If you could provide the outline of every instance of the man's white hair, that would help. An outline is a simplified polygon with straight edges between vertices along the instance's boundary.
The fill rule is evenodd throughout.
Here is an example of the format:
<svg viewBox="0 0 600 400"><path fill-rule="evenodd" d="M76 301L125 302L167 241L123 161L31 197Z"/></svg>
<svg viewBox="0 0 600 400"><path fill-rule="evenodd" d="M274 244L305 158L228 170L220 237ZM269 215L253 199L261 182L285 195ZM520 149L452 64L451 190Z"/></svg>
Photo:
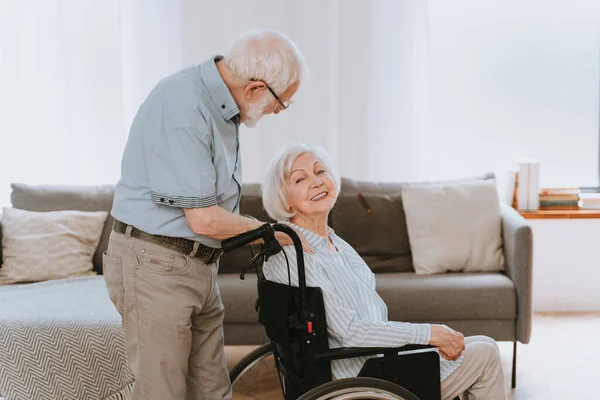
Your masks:
<svg viewBox="0 0 600 400"><path fill-rule="evenodd" d="M262 29L249 31L243 34L234 41L223 60L225 64L231 71L240 85L244 85L253 80L260 80L265 82L278 96L295 82L304 82L308 74L308 68L303 56L293 41L284 34L273 30Z"/></svg>
<svg viewBox="0 0 600 400"><path fill-rule="evenodd" d="M332 178L337 195L339 195L341 187L341 180L338 173L334 168L328 153L321 146L309 146L301 142L295 142L283 146L276 154L267 167L262 186L262 195L263 207L271 218L278 221L289 219L296 215L296 210L289 211L289 204L286 194L286 190L287 180L291 171L292 166L297 157L305 153L312 153L321 163Z"/></svg>

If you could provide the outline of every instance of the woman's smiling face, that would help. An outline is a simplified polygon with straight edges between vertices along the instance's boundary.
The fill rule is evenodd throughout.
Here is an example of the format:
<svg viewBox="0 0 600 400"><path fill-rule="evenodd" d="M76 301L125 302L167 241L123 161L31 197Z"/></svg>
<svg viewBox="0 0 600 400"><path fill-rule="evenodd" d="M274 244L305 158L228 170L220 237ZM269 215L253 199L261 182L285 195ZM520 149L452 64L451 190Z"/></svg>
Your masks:
<svg viewBox="0 0 600 400"><path fill-rule="evenodd" d="M335 204L337 197L335 186L332 177L319 160L314 154L308 152L300 155L295 159L292 165L291 171L286 181L286 192L289 205L298 213L311 217L326 215L329 213Z"/></svg>

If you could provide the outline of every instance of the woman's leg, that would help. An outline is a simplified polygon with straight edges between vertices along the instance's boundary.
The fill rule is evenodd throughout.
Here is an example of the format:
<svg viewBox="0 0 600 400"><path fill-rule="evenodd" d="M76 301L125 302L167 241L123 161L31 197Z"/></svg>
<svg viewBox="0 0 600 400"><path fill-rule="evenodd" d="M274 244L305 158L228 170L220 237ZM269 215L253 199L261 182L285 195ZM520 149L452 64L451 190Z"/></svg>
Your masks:
<svg viewBox="0 0 600 400"><path fill-rule="evenodd" d="M477 335L475 336L471 336L465 337L465 345L469 343L480 342L485 342L489 343L493 345L499 350L499 347L494 339L487 336L481 335Z"/></svg>
<svg viewBox="0 0 600 400"><path fill-rule="evenodd" d="M462 353L464 357L460 366L441 382L442 399L451 399L465 392L467 393L467 399L475 399L506 400L506 391L498 347L494 340L485 336L465 337L465 349Z"/></svg>

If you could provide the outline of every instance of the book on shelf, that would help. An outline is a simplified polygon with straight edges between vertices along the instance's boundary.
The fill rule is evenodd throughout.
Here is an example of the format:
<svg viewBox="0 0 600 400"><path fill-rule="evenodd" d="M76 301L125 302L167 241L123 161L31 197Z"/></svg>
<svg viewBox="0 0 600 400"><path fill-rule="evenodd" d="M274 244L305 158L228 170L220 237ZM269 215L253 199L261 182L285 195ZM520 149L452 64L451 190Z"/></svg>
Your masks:
<svg viewBox="0 0 600 400"><path fill-rule="evenodd" d="M600 199L600 193L581 193L579 196L580 199L589 199L591 200L596 199Z"/></svg>
<svg viewBox="0 0 600 400"><path fill-rule="evenodd" d="M580 197L578 204L582 209L600 209L600 193L582 193L581 192Z"/></svg>
<svg viewBox="0 0 600 400"><path fill-rule="evenodd" d="M540 195L578 195L581 193L581 189L577 188L542 188L538 191Z"/></svg>
<svg viewBox="0 0 600 400"><path fill-rule="evenodd" d="M574 210L579 209L580 189L572 187L563 187L559 188L539 188L539 198L540 210Z"/></svg>
<svg viewBox="0 0 600 400"><path fill-rule="evenodd" d="M592 186L588 187L582 187L578 188L580 189L581 193L600 193L600 187L598 186Z"/></svg>
<svg viewBox="0 0 600 400"><path fill-rule="evenodd" d="M544 200L540 201L540 206L559 206L563 205L567 206L572 205L576 205L578 204L578 200Z"/></svg>
<svg viewBox="0 0 600 400"><path fill-rule="evenodd" d="M600 204L585 204L581 203L578 205L579 209L588 210L600 210Z"/></svg>
<svg viewBox="0 0 600 400"><path fill-rule="evenodd" d="M554 194L549 195L547 194L540 194L539 198L540 204L541 202L550 201L555 201L570 202L568 201L577 202L580 198L580 196L575 194L564 194L566 195Z"/></svg>
<svg viewBox="0 0 600 400"><path fill-rule="evenodd" d="M515 198L516 208L521 211L531 211L539 209L539 163L534 161L522 161L518 163L518 170L516 176L516 194Z"/></svg>
<svg viewBox="0 0 600 400"><path fill-rule="evenodd" d="M579 210L580 208L577 203L573 205L548 205L540 206L539 211L551 211L570 210Z"/></svg>

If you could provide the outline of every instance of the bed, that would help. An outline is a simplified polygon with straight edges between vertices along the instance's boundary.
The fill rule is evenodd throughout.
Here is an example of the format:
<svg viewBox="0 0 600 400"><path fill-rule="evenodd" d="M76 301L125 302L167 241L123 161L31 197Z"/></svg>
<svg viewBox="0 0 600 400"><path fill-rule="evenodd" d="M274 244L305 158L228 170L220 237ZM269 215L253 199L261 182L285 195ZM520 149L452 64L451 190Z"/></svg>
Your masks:
<svg viewBox="0 0 600 400"><path fill-rule="evenodd" d="M113 400L130 398L133 375L127 363L121 318L111 302L102 276L86 276L34 283L0 285L0 397L9 400L85 400L90 399Z"/></svg>

